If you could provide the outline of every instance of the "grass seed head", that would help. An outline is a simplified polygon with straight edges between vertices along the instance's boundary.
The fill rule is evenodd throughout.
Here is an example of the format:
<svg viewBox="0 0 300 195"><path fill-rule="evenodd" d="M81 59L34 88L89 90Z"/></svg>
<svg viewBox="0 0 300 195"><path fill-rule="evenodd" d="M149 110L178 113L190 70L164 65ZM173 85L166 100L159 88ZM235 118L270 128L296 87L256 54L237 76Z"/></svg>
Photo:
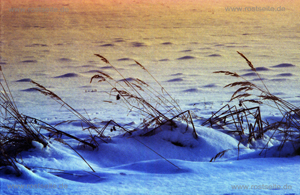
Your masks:
<svg viewBox="0 0 300 195"><path fill-rule="evenodd" d="M109 64L109 61L104 57L99 54L93 54L96 56L100 58L101 58L102 61L108 64Z"/></svg>

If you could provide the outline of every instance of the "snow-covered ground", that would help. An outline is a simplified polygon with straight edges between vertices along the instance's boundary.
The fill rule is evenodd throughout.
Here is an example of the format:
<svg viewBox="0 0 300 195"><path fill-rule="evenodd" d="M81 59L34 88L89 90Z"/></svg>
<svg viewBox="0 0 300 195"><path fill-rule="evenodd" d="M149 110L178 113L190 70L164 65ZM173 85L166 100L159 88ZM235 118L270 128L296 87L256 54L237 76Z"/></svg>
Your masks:
<svg viewBox="0 0 300 195"><path fill-rule="evenodd" d="M260 140L251 145L240 145L240 151L237 150L239 140L221 131L201 124L213 114L229 102L234 89L222 87L238 79L220 74L213 74L214 71L225 70L238 73L249 80L261 85L243 58L235 52L239 51L246 55L255 67L265 67L257 70L272 93L297 106L300 102L299 79L300 74L299 45L299 5L294 2L271 1L263 3L247 1L243 4L209 1L177 1L172 3L167 1L135 2L129 0L109 2L53 1L46 2L30 1L23 3L2 2L1 23L1 66L20 112L54 125L67 120L73 120L77 118L50 98L44 96L32 88L31 79L43 85L54 92L83 115L99 126L103 125L103 121L113 120L129 128L138 126L143 120L139 112L131 112L113 96L109 96L110 86L106 83L90 82L90 78L99 70L108 74L117 80L122 79L113 68L93 54L99 53L105 57L127 78L132 77L142 79L160 92L160 86L146 72L136 65L135 60L144 65L147 69L174 98L183 111L190 110L196 115L193 120L198 136L197 140L193 135L192 124L187 130L185 123L178 122L176 128L165 125L152 136L139 136L143 130L136 131L133 135L120 133L113 134L108 130L104 133L111 136L107 143L100 141L98 149L83 148L73 139L65 138L65 142L69 144L90 164L92 170L73 149L51 138L48 146L44 149L40 143L33 142L34 148L21 153L22 159L18 165L23 174L19 177L6 173L14 170L0 169L0 194L300 194L300 157L293 154L293 148L288 142L281 152L276 150L279 143L274 141L266 155L259 155L261 148L265 146L267 140ZM225 12L225 6L263 6L286 7L284 12ZM89 134L83 130L80 123L61 124L58 129L83 139L89 139ZM69 9L63 12L34 12L8 11L12 8L36 8L40 6ZM263 119L270 121L280 119L281 114L278 110L263 105L261 109ZM231 149L214 162L208 162L219 153Z"/></svg>

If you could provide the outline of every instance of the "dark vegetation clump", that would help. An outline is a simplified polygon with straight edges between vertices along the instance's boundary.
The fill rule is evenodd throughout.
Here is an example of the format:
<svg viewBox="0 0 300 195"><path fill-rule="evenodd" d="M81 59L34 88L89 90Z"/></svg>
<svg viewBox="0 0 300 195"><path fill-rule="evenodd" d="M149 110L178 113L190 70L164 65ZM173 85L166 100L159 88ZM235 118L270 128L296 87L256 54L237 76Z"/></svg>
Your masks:
<svg viewBox="0 0 300 195"><path fill-rule="evenodd" d="M13 167L16 175L21 175L21 171L16 164L18 155L23 151L33 147L32 142L35 141L41 143L45 147L47 146L48 142L46 138L42 135L41 131L50 127L45 124L40 123L40 121L34 118L21 114L18 109L16 105L3 73L1 67L0 68L1 75L3 78L3 82L0 82L0 86L1 90L0 95L0 130L0 167L8 166Z"/></svg>

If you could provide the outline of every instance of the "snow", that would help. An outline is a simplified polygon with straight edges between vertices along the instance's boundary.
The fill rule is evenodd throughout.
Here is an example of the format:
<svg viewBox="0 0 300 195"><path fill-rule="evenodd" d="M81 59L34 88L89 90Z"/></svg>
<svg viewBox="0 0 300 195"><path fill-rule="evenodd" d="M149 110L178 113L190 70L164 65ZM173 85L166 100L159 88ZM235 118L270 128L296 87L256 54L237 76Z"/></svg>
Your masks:
<svg viewBox="0 0 300 195"><path fill-rule="evenodd" d="M236 53L237 49L250 59L272 93L297 106L300 102L299 83L299 24L289 18L299 18L299 6L279 1L273 4L261 3L261 6L284 6L289 9L279 14L270 12L244 13L225 12L224 8L229 2L191 1L169 1L134 2L130 0L117 2L100 1L96 2L66 1L45 2L29 1L23 4L12 3L3 5L2 21L0 64L20 112L53 125L69 120L78 120L75 116L53 100L40 94L29 81L33 80L43 85L58 95L96 126L102 126L112 119L122 126L131 129L139 126L143 118L140 112L129 111L125 104L110 94L111 86L104 82L90 82L91 77L100 70L108 74L121 83L123 78L110 66L93 55L99 53L105 57L127 78L132 82L138 77L160 92L161 87L132 60L137 60L158 80L180 106L182 111L190 110L193 116L193 122L198 136L195 136L192 125L177 121L175 126L165 124L146 137L146 129L139 128L131 134L122 131L110 132L108 128L103 134L110 137L104 142L97 138L98 148L84 147L75 140L66 136L62 137L64 142L51 138L46 146L36 141L32 141L32 148L19 154L17 166L23 174L18 178L13 167L1 167L0 172L0 194L225 194L300 194L300 156L295 154L294 146L299 147L299 143L292 144L288 142L278 151L281 142L274 140L268 142L272 134L266 133L263 139L239 144L239 137L227 133L233 127L226 127L222 130L201 124L215 112L228 103L235 89L222 87L238 79L220 74L213 74L214 71L226 70L238 73L249 80L262 85L256 75L249 71L247 63ZM9 12L10 7L68 7L70 12L60 13L23 13ZM87 125L77 122L58 124L58 129L84 140L90 139L88 132L82 130ZM262 104L261 109L262 117L269 122L280 120L282 115L278 110ZM225 155L210 162L217 154L226 150ZM241 1L247 5L253 5L252 1ZM231 2L232 7L245 4ZM269 149L261 151L268 144Z"/></svg>

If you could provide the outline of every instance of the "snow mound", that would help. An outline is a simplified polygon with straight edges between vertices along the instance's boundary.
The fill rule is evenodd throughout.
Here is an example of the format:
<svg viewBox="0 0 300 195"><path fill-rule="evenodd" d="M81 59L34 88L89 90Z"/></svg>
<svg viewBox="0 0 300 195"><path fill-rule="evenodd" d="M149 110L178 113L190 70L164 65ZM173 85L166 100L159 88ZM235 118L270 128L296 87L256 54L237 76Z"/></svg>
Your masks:
<svg viewBox="0 0 300 195"><path fill-rule="evenodd" d="M156 129L141 129L129 134L129 133L113 137L111 139L108 143L100 143L98 151L86 151L85 158L92 162L100 164L104 167L112 167L141 162L146 162L154 160L162 160L167 159L173 162L174 160L195 161L203 161L207 162L220 152L228 149L237 148L238 142L237 140L228 135L213 129L207 127L203 127L200 129L196 129L198 136L195 135L193 128L189 127L184 123L176 122L175 125L165 124ZM237 152L233 150L226 153L224 157L232 157L237 155ZM240 153L243 154L250 152L252 150L244 150ZM169 166L174 168L170 163ZM242 144L239 148L243 148Z"/></svg>

